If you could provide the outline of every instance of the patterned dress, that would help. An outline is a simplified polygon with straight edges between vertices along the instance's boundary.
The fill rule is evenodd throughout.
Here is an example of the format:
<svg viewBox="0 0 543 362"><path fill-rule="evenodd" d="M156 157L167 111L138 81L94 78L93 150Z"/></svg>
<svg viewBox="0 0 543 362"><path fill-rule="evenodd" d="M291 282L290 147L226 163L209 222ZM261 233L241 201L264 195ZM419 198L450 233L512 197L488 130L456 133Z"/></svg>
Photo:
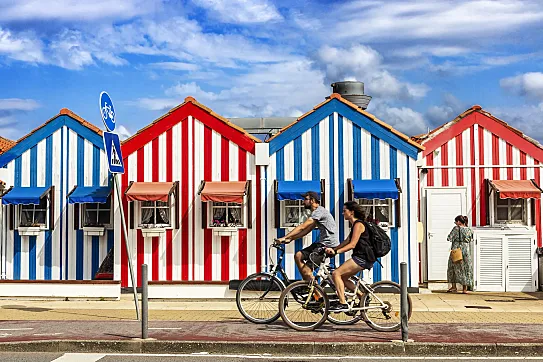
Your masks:
<svg viewBox="0 0 543 362"><path fill-rule="evenodd" d="M470 248L470 244L473 240L473 231L468 227L461 227L457 226L452 229L447 239L451 244L451 250L458 248L461 248L463 261L454 264L450 255L449 257L447 275L448 282L452 284L456 283L467 286L471 291L473 288L473 266Z"/></svg>

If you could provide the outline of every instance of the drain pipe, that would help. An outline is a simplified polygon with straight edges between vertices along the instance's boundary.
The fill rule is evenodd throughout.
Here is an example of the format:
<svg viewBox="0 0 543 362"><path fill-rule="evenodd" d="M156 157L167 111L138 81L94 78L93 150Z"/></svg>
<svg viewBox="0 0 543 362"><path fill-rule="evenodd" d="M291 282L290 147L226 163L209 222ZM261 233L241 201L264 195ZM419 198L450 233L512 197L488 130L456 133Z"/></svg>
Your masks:
<svg viewBox="0 0 543 362"><path fill-rule="evenodd" d="M4 208L1 203L1 199L5 190L5 186L4 182L0 180L0 272L1 274L0 279L6 279L5 268L5 236L7 228L7 225L5 225L4 214Z"/></svg>

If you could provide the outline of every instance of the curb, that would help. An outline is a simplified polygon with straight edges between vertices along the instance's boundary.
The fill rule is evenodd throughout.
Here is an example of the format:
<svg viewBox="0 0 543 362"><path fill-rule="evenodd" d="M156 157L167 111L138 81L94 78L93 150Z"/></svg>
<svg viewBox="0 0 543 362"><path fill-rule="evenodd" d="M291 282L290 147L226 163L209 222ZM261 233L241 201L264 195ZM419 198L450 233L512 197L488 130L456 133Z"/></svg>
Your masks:
<svg viewBox="0 0 543 362"><path fill-rule="evenodd" d="M446 356L500 357L517 356L527 357L543 355L543 344L535 343L467 343L407 342L395 341L386 343L380 342L308 343L298 342L262 342L245 341L241 342L221 341L173 341L139 340L125 340L127 341L73 340L8 342L0 342L0 352L51 352L74 353L181 353L185 354L190 353L206 352L212 354L246 354L251 353L278 355L292 355L305 356L312 355L335 356L351 356L355 355L366 356Z"/></svg>

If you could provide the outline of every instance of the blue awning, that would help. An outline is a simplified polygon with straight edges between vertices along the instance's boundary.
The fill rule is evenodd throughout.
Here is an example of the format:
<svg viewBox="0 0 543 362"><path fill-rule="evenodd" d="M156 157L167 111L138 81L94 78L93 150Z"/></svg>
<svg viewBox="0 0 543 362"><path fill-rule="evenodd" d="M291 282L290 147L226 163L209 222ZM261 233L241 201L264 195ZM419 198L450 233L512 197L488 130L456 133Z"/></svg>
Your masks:
<svg viewBox="0 0 543 362"><path fill-rule="evenodd" d="M277 194L277 199L281 201L284 200L304 200L302 195L309 191L315 191L320 197L321 191L321 185L320 181L278 181Z"/></svg>
<svg viewBox="0 0 543 362"><path fill-rule="evenodd" d="M2 204L5 205L31 205L29 204L40 205L40 199L48 193L50 187L14 187L9 191L2 198Z"/></svg>
<svg viewBox="0 0 543 362"><path fill-rule="evenodd" d="M112 189L108 186L104 187L95 186L91 187L80 187L78 186L68 197L69 204L84 203L106 203Z"/></svg>
<svg viewBox="0 0 543 362"><path fill-rule="evenodd" d="M399 192L394 179L384 179L382 180L353 180L352 182L354 194L354 198L359 199L398 199Z"/></svg>

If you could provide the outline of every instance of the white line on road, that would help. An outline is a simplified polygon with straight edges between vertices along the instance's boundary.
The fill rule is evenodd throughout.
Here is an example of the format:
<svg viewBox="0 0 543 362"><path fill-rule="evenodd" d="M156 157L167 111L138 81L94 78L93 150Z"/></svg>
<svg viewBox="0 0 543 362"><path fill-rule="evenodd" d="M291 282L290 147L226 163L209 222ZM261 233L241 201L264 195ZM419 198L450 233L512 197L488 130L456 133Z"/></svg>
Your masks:
<svg viewBox="0 0 543 362"><path fill-rule="evenodd" d="M154 330L179 330L186 329L186 327L155 327L153 328L149 328L147 329Z"/></svg>
<svg viewBox="0 0 543 362"><path fill-rule="evenodd" d="M285 360L296 360L294 361L305 360L316 361L324 358L329 359L354 360L370 360L374 361L399 360L470 360L504 360L508 361L515 360L532 360L543 361L543 357L467 357L469 356L448 357L438 356L433 357L400 356L386 356L382 357L374 356L329 356L325 355L301 356L276 356L269 354L257 354L237 355L215 354L204 352L196 352L198 353L186 354L107 354L104 356L122 356L159 357L192 357L196 358L201 357L230 358L249 359L262 359L279 358ZM82 360L82 362L87 362L87 360Z"/></svg>
<svg viewBox="0 0 543 362"><path fill-rule="evenodd" d="M78 353L67 353L62 356L50 362L94 362L98 361L106 356L106 354Z"/></svg>
<svg viewBox="0 0 543 362"><path fill-rule="evenodd" d="M36 336L50 336L61 335L64 333L58 332L54 333L47 333L35 334L32 335Z"/></svg>
<svg viewBox="0 0 543 362"><path fill-rule="evenodd" d="M0 331L16 331L29 330L33 330L33 328L6 328L4 329L0 329Z"/></svg>

